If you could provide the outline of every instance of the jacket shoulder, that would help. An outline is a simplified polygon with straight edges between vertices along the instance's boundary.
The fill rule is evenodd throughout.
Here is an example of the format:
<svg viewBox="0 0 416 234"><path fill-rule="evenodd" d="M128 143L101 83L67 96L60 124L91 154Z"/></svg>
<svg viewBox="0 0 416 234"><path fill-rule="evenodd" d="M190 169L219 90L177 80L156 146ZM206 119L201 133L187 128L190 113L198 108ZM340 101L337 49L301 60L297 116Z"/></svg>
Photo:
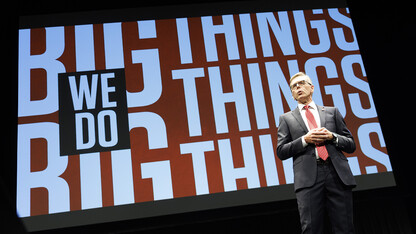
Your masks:
<svg viewBox="0 0 416 234"><path fill-rule="evenodd" d="M280 118L283 119L291 118L293 116L294 110L290 110L292 111L289 111L281 115Z"/></svg>
<svg viewBox="0 0 416 234"><path fill-rule="evenodd" d="M335 112L339 109L337 107L331 106L321 106L317 108L322 108L322 110L330 112Z"/></svg>

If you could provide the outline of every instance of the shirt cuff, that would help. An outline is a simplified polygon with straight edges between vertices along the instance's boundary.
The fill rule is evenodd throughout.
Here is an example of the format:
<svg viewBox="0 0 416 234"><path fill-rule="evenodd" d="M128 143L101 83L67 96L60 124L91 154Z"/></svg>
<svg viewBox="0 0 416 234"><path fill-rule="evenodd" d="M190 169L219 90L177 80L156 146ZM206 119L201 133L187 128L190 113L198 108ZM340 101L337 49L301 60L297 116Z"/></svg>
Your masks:
<svg viewBox="0 0 416 234"><path fill-rule="evenodd" d="M303 135L301 138L303 147L306 147L308 144L305 140Z"/></svg>

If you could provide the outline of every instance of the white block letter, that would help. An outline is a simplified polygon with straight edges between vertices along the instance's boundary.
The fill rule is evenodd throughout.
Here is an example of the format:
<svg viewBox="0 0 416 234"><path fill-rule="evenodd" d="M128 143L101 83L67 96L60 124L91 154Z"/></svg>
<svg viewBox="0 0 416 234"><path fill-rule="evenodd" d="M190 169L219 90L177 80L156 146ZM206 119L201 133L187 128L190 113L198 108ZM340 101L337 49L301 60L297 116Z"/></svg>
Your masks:
<svg viewBox="0 0 416 234"><path fill-rule="evenodd" d="M16 196L17 210L19 217L25 217L30 216L30 211L31 203L30 192L31 188L38 188L42 187L47 189L48 195L49 213L65 212L70 210L69 187L67 182L63 178L59 177L67 169L68 160L67 156L60 156L59 141L59 124L48 122L46 123L22 124L18 126L17 178L17 192ZM47 140L47 167L41 171L31 172L31 139L42 138Z"/></svg>
<svg viewBox="0 0 416 234"><path fill-rule="evenodd" d="M205 194L209 194L209 190L205 160L205 156L204 152L209 151L214 151L214 145L212 141L206 141L204 142L198 142L182 144L180 146L181 154L191 154L194 172L195 183L196 189L196 194L198 195Z"/></svg>

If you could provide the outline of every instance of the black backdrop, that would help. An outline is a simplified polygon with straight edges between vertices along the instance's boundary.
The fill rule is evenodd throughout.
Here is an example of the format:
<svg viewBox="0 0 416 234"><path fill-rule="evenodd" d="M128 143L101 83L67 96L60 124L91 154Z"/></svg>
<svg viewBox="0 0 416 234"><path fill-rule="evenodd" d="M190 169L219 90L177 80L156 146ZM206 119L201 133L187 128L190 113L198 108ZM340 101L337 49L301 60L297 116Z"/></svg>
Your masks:
<svg viewBox="0 0 416 234"><path fill-rule="evenodd" d="M347 1L350 11L374 100L396 180L397 186L393 187L354 192L354 215L357 233L410 233L415 229L416 207L413 171L415 172L413 147L415 140L413 130L412 105L416 95L413 63L415 34L416 19L410 7L397 0L381 5L368 5L355 1ZM85 1L73 1L13 2L13 7L3 8L2 19L2 57L4 61L2 68L3 89L1 93L4 106L3 114L9 118L3 121L3 152L0 156L3 160L0 164L0 233L26 232L15 214L15 165L17 110L15 89L17 72L17 41L18 17L24 15L45 14L120 8L186 4L200 2L222 2L227 1L199 0L178 0L173 2L157 1L131 1L103 2L99 4L86 3ZM176 231L205 233L218 232L258 232L276 230L280 233L299 233L300 228L295 200L285 201L214 210L119 222L47 231L41 233L147 233Z"/></svg>

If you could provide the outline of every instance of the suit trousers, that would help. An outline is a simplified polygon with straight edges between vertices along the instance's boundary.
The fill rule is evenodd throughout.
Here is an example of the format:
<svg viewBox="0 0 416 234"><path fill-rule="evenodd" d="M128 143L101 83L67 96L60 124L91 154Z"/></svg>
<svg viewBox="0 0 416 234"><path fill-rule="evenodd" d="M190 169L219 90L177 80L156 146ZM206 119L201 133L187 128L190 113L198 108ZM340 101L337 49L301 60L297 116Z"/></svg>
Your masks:
<svg viewBox="0 0 416 234"><path fill-rule="evenodd" d="M332 163L328 158L329 162L322 163L317 165L317 174L316 183L311 187L303 188L297 191L296 190L296 195L302 230L302 234L320 234L324 233L324 220L327 216L329 220L333 234L354 234L353 215L352 188L344 185L333 167Z"/></svg>

